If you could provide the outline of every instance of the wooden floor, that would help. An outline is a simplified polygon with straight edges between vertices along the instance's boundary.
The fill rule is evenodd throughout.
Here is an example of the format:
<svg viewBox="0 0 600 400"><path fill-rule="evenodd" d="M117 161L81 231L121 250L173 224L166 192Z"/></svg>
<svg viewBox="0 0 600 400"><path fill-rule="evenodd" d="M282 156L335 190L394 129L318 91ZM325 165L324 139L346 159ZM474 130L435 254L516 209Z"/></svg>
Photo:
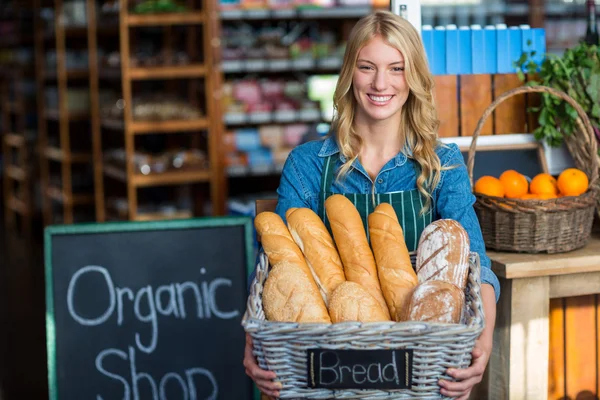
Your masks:
<svg viewBox="0 0 600 400"><path fill-rule="evenodd" d="M0 214L0 400L48 399L46 368L45 327L44 274L42 257L43 251L41 229L35 236L35 240L26 240L15 235L5 232L5 226Z"/></svg>

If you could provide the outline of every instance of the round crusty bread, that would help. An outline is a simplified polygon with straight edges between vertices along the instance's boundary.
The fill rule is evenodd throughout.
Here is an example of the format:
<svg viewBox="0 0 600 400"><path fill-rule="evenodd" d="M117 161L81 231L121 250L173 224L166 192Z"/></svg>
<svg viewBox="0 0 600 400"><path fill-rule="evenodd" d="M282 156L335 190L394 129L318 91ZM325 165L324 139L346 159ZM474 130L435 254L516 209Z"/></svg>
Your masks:
<svg viewBox="0 0 600 400"><path fill-rule="evenodd" d="M362 286L353 282L347 281L340 284L333 293L329 305L329 314L333 323L354 321L363 322L371 322L390 321L388 314L384 313L379 304Z"/></svg>
<svg viewBox="0 0 600 400"><path fill-rule="evenodd" d="M308 208L295 208L286 211L286 218L289 230L296 243L302 251L305 257L307 263L312 272L317 285L324 296L326 306L328 304L328 300L333 292L340 284L346 280L341 260L332 237L323 222L315 212Z"/></svg>
<svg viewBox="0 0 600 400"><path fill-rule="evenodd" d="M381 289L392 318L397 321L401 320L405 313L413 291L418 282L417 276L413 268L404 238L403 232L393 207L387 203L380 203L368 217L368 222L371 245L376 262Z"/></svg>
<svg viewBox="0 0 600 400"><path fill-rule="evenodd" d="M431 280L440 280L452 283L463 290L466 286L469 269L469 258L470 244L468 234L459 222L451 219L441 219L433 222L426 227L422 233L418 244L416 264L416 271L420 282Z"/></svg>
<svg viewBox="0 0 600 400"><path fill-rule="evenodd" d="M314 285L300 267L294 263L283 261L272 268L265 282L262 297L263 307L267 320L281 322L314 323L332 323L327 310L319 293Z"/></svg>
<svg viewBox="0 0 600 400"><path fill-rule="evenodd" d="M426 281L418 285L415 289L411 298L406 319L412 321L450 323L458 323L461 321L465 298L464 292L455 285L444 281Z"/></svg>
<svg viewBox="0 0 600 400"><path fill-rule="evenodd" d="M361 285L379 304L385 314L390 318L388 308L382 293L374 257L366 236L366 231L359 213L353 203L343 195L335 194L327 198L325 202L326 215L329 220L335 243L342 261L345 275L347 280Z"/></svg>

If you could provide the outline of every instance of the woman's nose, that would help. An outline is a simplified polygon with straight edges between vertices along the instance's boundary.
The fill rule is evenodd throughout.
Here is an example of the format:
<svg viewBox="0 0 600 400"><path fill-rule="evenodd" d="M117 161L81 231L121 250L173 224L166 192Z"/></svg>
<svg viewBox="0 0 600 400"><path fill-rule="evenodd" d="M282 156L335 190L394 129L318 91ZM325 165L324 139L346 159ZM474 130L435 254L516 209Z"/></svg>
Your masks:
<svg viewBox="0 0 600 400"><path fill-rule="evenodd" d="M387 87L387 76L385 72L380 70L375 73L373 82L372 83L373 89L380 91L385 90Z"/></svg>

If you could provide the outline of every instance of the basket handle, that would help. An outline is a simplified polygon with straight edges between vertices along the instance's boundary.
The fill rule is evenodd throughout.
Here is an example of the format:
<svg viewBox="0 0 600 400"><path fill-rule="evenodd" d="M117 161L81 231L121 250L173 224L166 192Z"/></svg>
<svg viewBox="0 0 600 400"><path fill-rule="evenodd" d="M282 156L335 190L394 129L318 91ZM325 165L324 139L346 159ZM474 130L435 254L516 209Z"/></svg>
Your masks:
<svg viewBox="0 0 600 400"><path fill-rule="evenodd" d="M574 150L567 139L567 145L579 167L584 170L591 169L588 174L590 179L590 187L596 184L598 177L598 162L596 137L588 116L582 108L572 97L561 91L545 86L528 86L524 85L505 92L492 102L483 113L479 121L473 134L472 142L469 149L467 165L471 186L473 189L473 173L477 139L481 132L486 121L498 105L510 97L525 93L546 93L554 95L562 99L571 105L576 111L579 117L577 123L582 131L586 133L585 140L589 146L587 155L591 161L591 165L578 157L579 155L573 154Z"/></svg>

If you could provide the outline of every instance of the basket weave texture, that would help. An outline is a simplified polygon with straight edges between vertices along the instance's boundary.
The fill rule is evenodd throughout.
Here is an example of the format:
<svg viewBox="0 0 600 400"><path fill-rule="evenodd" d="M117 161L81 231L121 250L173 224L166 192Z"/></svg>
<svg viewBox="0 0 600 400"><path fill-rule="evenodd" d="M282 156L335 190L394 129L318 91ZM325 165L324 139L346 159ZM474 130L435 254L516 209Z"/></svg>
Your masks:
<svg viewBox="0 0 600 400"><path fill-rule="evenodd" d="M497 106L508 98L526 93L547 93L566 101L576 110L579 117L575 131L572 135L565 137L565 141L577 167L587 174L590 182L588 191L580 196L572 196L546 200L527 200L503 198L475 193L476 199L474 207L478 216L484 239L487 248L502 251L534 253L554 253L567 252L585 246L590 238L595 211L598 201L598 162L596 138L589 119L579 104L565 93L545 86L522 86L504 93L493 102L484 112L477 125L469 151L467 165L472 187L473 187L473 172L477 139L486 121Z"/></svg>
<svg viewBox="0 0 600 400"><path fill-rule="evenodd" d="M424 323L420 322L375 322L367 323L351 322L331 324L274 322L266 321L262 303L262 294L269 267L267 257L263 252L259 258L255 278L252 284L242 325L253 339L253 351L261 368L273 371L283 386L280 392L280 399L435 399L446 398L440 395L438 382L441 378L453 380L444 373L448 367L464 368L470 366L472 349L484 326L484 320L480 289L480 267L478 254L470 253L470 268L467 287L465 291L466 299L461 324ZM412 389L393 390L349 389L342 390L318 389L309 388L307 382L307 350L312 348L341 350L350 349L384 350L389 349L413 349Z"/></svg>

